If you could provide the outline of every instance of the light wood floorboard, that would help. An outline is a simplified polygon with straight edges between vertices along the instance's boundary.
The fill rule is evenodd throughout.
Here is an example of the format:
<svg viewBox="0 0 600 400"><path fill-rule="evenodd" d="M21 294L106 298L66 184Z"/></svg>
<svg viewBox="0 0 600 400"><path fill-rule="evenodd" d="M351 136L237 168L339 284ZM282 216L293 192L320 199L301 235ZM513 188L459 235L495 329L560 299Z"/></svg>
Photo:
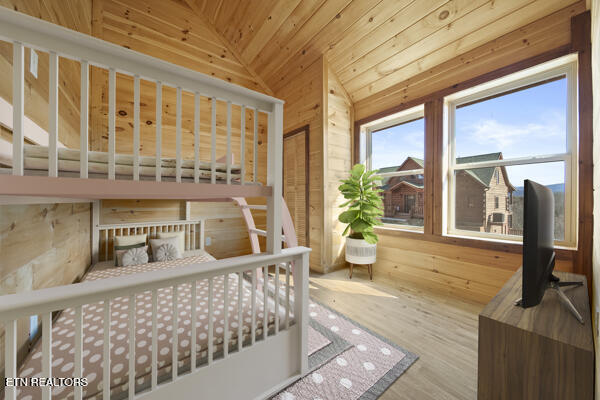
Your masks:
<svg viewBox="0 0 600 400"><path fill-rule="evenodd" d="M412 284L399 281L379 280L369 281L366 268L355 268L353 278L348 280L348 269L339 270L325 275L311 274L310 294L312 298L330 307L419 356L418 360L381 396L382 400L401 399L437 400L444 399L476 399L477 379L477 327L478 315L484 305L440 294Z"/></svg>

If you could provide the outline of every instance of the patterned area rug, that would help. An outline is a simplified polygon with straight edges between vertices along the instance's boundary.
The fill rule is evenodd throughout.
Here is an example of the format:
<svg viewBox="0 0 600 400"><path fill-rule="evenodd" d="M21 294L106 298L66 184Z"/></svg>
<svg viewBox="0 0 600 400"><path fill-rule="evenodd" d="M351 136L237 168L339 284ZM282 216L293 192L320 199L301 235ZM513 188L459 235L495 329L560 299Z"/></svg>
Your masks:
<svg viewBox="0 0 600 400"><path fill-rule="evenodd" d="M272 398L278 400L333 400L376 399L405 371L416 361L418 357L365 328L341 314L319 303L311 301L309 308L311 329L309 329L309 336L316 331L329 340L329 343L309 356L310 373ZM309 346L310 351L314 348Z"/></svg>

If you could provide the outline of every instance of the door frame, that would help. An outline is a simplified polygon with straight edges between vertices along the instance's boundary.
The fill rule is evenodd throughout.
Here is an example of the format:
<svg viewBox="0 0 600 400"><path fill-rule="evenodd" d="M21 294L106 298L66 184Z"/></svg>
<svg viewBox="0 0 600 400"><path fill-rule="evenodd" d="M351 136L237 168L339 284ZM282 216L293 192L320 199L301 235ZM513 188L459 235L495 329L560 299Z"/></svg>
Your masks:
<svg viewBox="0 0 600 400"><path fill-rule="evenodd" d="M305 208L306 214L305 218L306 242L306 246L310 247L310 189L309 191L310 173L309 153L310 147L310 127L308 123L306 125L290 131L283 135L283 146L285 146L285 140L299 134L305 133L305 204ZM282 177L283 177L282 188L285 184L285 161L283 158L283 170ZM282 157L285 158L285 151L283 151Z"/></svg>

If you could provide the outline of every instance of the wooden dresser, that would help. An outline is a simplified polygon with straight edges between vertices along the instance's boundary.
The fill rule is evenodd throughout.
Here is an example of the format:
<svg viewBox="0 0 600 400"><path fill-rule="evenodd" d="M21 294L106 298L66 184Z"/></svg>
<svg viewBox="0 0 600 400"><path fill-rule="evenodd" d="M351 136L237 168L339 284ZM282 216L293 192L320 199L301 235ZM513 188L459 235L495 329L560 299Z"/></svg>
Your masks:
<svg viewBox="0 0 600 400"><path fill-rule="evenodd" d="M587 286L584 276L568 273L554 272L563 281L584 281L584 286L562 289L584 318L584 325L580 324L560 301L555 291L547 290L541 303L536 307L525 309L514 305L521 296L522 272L520 268L479 315L478 382L478 399L529 399L592 400L594 395L594 349Z"/></svg>

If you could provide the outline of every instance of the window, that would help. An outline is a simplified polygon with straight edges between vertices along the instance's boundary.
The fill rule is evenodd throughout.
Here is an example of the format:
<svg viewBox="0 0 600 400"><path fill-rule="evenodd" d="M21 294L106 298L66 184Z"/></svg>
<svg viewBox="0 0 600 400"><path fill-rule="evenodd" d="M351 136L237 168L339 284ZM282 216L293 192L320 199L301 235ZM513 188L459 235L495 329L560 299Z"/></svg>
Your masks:
<svg viewBox="0 0 600 400"><path fill-rule="evenodd" d="M382 183L384 206L384 214L382 221L385 226L421 230L424 224L424 158L425 140L424 127L423 106L419 106L361 126L361 141L362 161L366 163L368 169L378 169L379 175L383 177Z"/></svg>
<svg viewBox="0 0 600 400"><path fill-rule="evenodd" d="M545 185L554 191L555 205L555 239L557 244L572 247L576 245L577 227L577 65L576 56L567 56L449 96L445 100L447 120L446 132L448 145L446 233L453 234L520 241L523 233L523 212L524 180L529 179ZM477 207L470 207L473 198L481 199ZM504 206L499 200L505 199Z"/></svg>

